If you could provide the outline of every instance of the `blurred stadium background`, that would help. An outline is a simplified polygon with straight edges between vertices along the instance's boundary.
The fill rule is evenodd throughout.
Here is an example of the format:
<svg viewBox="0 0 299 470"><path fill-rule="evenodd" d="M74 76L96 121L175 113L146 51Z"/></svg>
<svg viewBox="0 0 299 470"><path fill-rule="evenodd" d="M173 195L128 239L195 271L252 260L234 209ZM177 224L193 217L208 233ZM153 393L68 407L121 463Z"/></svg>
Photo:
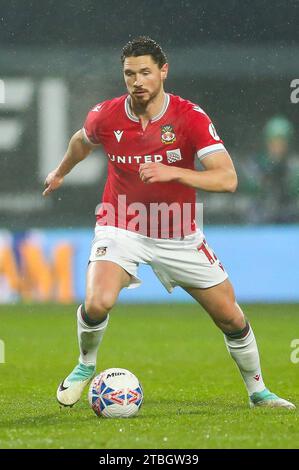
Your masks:
<svg viewBox="0 0 299 470"><path fill-rule="evenodd" d="M204 228L207 238L230 273L240 301L299 302L298 275L299 245L299 103L291 102L292 80L299 78L299 55L298 2L254 0L247 2L229 0L225 2L184 0L158 1L133 0L121 2L108 0L36 1L0 0L0 75L2 95L0 106L0 302L35 301L55 301L69 303L84 298L85 271L94 224L94 208L100 199L106 172L105 158L99 151L91 155L66 178L64 187L47 200L41 197L44 178L62 159L70 135L81 127L88 109L101 100L125 93L119 57L121 47L130 39L141 34L149 35L160 43L169 57L170 73L165 90L192 100L207 110L233 158L239 174L239 188L236 194L199 194L199 200L204 202ZM179 288L170 296L153 276L147 267L139 272L144 282L140 289L121 293L122 302L164 302L189 300Z"/></svg>

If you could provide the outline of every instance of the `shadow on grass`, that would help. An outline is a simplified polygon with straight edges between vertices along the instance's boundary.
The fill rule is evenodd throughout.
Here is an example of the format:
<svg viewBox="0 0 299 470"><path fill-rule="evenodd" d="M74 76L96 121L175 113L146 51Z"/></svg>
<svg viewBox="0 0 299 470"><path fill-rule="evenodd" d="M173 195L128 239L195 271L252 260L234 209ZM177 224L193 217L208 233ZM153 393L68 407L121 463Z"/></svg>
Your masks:
<svg viewBox="0 0 299 470"><path fill-rule="evenodd" d="M82 416L82 409L78 410L80 412L78 413L74 410L65 409L59 410L55 413L40 415L35 417L31 415L31 416L13 419L0 422L0 429L7 429L17 427L34 427L38 428L40 426L58 426L62 424L75 425L79 423L85 423L96 417L93 414L91 410L87 409L86 412L86 416Z"/></svg>
<svg viewBox="0 0 299 470"><path fill-rule="evenodd" d="M248 407L246 402L242 403L238 403L218 398L214 398L213 400L205 401L177 400L160 399L146 400L146 402L142 407L142 411L136 416L129 419L131 420L142 420L143 423L154 418L159 419L183 416L187 417L226 416L231 417L233 415L246 417L252 415L252 413L265 414L285 415L291 410L279 409L270 409L258 408L253 410ZM104 418L98 418L88 406L82 405L76 408L62 408L57 410L57 412L49 413L44 415L32 416L10 419L0 422L0 429L11 429L23 427L29 428L48 427L67 425L71 427L77 428L78 424L92 424L100 419L104 422L111 421ZM124 418L114 418L112 422L123 422Z"/></svg>
<svg viewBox="0 0 299 470"><path fill-rule="evenodd" d="M158 408L162 414L167 413L168 417L170 415L218 415L226 411L230 413L233 411L237 412L244 411L249 411L246 403L229 402L219 398L207 401L177 400L162 399L156 400L146 400L146 405L143 406ZM150 417L149 412L143 417ZM154 415L157 416L157 411Z"/></svg>
<svg viewBox="0 0 299 470"><path fill-rule="evenodd" d="M208 402L187 401L162 399L160 400L147 400L145 405L143 405L142 410L147 412L142 413L132 418L144 421L148 419L157 418L165 416L169 417L181 415L217 415L223 410L224 404L217 402L217 407L214 401ZM87 406L80 406L80 408L58 408L56 412L49 413L43 415L23 417L10 419L0 422L0 429L20 427L58 426L64 424L72 425L76 426L80 423L90 423L94 420L98 419L93 413L91 409ZM244 410L244 407L235 405L233 410ZM122 419L113 419L113 422L122 421ZM231 410L231 406L227 407Z"/></svg>

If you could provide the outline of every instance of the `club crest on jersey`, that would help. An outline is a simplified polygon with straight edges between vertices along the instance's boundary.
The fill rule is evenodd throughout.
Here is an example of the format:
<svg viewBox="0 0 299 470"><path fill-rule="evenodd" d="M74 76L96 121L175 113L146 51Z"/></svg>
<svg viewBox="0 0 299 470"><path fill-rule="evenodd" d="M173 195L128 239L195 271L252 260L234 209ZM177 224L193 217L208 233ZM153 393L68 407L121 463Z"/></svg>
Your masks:
<svg viewBox="0 0 299 470"><path fill-rule="evenodd" d="M102 256L106 254L107 248L108 247L98 247L96 250L95 256Z"/></svg>
<svg viewBox="0 0 299 470"><path fill-rule="evenodd" d="M164 125L166 126L161 126L161 142L165 144L171 144L175 142L176 140L176 136L173 127L170 125Z"/></svg>

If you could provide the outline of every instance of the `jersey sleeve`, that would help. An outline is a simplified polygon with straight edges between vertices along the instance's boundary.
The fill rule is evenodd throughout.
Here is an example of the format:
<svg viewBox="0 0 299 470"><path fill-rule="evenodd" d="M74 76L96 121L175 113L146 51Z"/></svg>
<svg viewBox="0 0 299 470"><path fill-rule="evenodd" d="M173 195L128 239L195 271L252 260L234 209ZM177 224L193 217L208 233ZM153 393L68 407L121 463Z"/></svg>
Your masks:
<svg viewBox="0 0 299 470"><path fill-rule="evenodd" d="M100 138L101 131L102 113L102 108L103 104L100 103L90 110L86 118L82 129L83 131L84 139L88 144L97 145L101 143Z"/></svg>
<svg viewBox="0 0 299 470"><path fill-rule="evenodd" d="M198 106L194 105L192 109L189 112L190 117L189 126L190 138L194 148L194 152L195 152L200 161L207 157L208 155L217 151L225 150L225 148L222 139L218 135L216 130L211 120L207 114Z"/></svg>

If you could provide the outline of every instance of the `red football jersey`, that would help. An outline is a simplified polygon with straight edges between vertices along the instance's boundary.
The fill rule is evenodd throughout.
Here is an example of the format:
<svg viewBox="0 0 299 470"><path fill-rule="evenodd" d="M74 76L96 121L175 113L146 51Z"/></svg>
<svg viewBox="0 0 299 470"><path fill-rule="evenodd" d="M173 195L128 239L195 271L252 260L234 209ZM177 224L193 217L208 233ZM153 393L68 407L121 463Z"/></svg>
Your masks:
<svg viewBox="0 0 299 470"><path fill-rule="evenodd" d="M126 95L102 102L94 107L87 116L83 129L86 140L93 144L101 144L108 158L108 175L104 190L101 206L97 213L97 224L115 226L153 237L162 238L182 237L196 230L195 218L195 208L196 196L195 189L175 182L144 184L139 177L139 167L141 163L158 162L171 166L173 165L194 170L194 160L196 155L201 160L211 153L220 150L224 150L224 146L207 114L198 106L191 102L171 94L165 94L164 106L160 113L152 119L144 131L138 118L132 114L130 106L130 96Z"/></svg>

